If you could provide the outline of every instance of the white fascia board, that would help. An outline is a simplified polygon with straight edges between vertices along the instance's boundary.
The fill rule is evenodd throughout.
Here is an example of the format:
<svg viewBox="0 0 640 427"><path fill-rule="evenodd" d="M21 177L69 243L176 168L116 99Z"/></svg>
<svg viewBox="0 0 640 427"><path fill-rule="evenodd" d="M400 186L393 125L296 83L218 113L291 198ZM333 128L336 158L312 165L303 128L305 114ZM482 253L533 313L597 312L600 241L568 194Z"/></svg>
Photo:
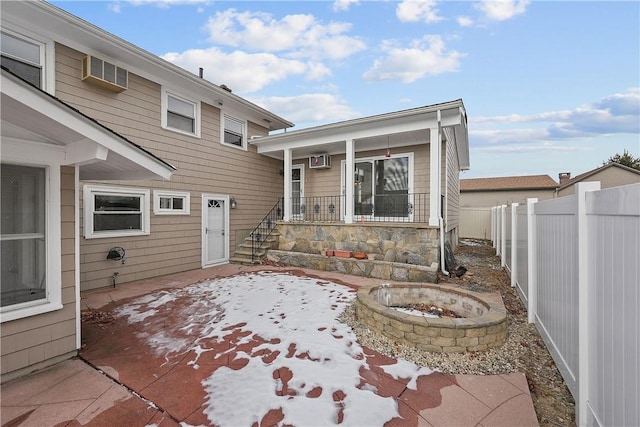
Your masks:
<svg viewBox="0 0 640 427"><path fill-rule="evenodd" d="M216 107L216 100L221 99L227 104L247 114L256 124L263 125L263 119L268 119L270 124L264 127L273 126L272 130L284 129L294 126L294 124L275 114L194 74L98 27L44 1L24 1L3 3L3 21L5 16L8 22L38 32L44 36L61 44L84 53L98 56L150 81L160 84L179 88L182 93L199 99Z"/></svg>
<svg viewBox="0 0 640 427"><path fill-rule="evenodd" d="M6 78L2 75L0 85L3 93L16 101L45 116L65 127L81 135L87 140L93 141L107 150L116 152L155 174L159 177L168 181L175 170L150 154L122 139L101 126L44 93L12 78ZM67 145L74 141L59 141Z"/></svg>

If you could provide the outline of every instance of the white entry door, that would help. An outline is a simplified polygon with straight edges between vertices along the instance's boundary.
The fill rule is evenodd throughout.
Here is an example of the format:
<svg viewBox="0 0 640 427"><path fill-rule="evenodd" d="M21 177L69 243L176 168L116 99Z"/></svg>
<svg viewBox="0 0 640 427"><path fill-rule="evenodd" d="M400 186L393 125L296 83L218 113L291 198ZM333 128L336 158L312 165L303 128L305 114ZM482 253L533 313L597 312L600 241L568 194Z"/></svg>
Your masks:
<svg viewBox="0 0 640 427"><path fill-rule="evenodd" d="M228 262L229 235L228 216L229 197L217 195L203 195L202 205L203 207L202 217L203 235L202 239L203 245L202 263L204 267Z"/></svg>

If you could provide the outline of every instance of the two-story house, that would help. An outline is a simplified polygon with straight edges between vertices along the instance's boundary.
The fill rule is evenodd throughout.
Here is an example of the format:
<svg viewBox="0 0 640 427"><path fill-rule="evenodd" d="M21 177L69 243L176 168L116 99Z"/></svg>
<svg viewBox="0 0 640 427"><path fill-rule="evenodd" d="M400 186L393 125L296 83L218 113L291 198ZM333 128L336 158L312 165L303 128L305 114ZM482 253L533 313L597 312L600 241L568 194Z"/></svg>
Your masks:
<svg viewBox="0 0 640 427"><path fill-rule="evenodd" d="M287 228L291 240L280 241L280 249L318 255L321 248L356 248L379 254L383 262L403 261L389 256L393 252L405 260L437 266L444 240L457 241L459 202L459 171L469 168L467 117L463 102L459 100L295 131L271 133L291 128L294 124L201 77L201 73L186 71L44 1L1 2L2 60L2 273L0 323L2 381L75 354L80 345L80 291L123 284L131 281L228 263L234 250L248 235L260 244L262 227L269 232L276 222ZM315 234L311 243L295 224L313 224L313 230L338 226L341 230Z"/></svg>

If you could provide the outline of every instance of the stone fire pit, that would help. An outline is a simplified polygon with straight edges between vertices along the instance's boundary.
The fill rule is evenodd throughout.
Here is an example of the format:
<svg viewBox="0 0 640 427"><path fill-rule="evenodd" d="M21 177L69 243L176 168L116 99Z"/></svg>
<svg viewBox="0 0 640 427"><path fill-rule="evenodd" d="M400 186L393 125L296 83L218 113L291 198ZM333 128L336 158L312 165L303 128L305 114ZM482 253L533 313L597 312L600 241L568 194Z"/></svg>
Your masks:
<svg viewBox="0 0 640 427"><path fill-rule="evenodd" d="M507 327L506 310L499 294L483 294L462 290L452 286L442 285L383 284L362 287L358 290L356 302L356 313L359 321L370 329L376 331L398 343L416 347L429 352L454 352L483 351L503 345L506 339ZM417 303L431 305L448 309L456 313L460 318L445 317L439 318L431 318L403 313L393 308Z"/></svg>

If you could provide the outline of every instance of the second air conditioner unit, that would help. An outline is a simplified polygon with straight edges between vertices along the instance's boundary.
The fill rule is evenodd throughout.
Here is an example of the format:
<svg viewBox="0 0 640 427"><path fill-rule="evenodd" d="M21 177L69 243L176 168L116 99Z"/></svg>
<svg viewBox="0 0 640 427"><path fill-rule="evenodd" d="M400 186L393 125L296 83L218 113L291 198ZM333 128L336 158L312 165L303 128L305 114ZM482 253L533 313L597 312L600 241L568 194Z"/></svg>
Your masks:
<svg viewBox="0 0 640 427"><path fill-rule="evenodd" d="M125 91L128 87L128 71L125 69L94 56L88 55L82 61L82 80L93 83L110 90L118 92Z"/></svg>
<svg viewBox="0 0 640 427"><path fill-rule="evenodd" d="M313 155L309 157L309 167L312 169L325 169L331 167L331 156L327 154L319 154L317 155Z"/></svg>

